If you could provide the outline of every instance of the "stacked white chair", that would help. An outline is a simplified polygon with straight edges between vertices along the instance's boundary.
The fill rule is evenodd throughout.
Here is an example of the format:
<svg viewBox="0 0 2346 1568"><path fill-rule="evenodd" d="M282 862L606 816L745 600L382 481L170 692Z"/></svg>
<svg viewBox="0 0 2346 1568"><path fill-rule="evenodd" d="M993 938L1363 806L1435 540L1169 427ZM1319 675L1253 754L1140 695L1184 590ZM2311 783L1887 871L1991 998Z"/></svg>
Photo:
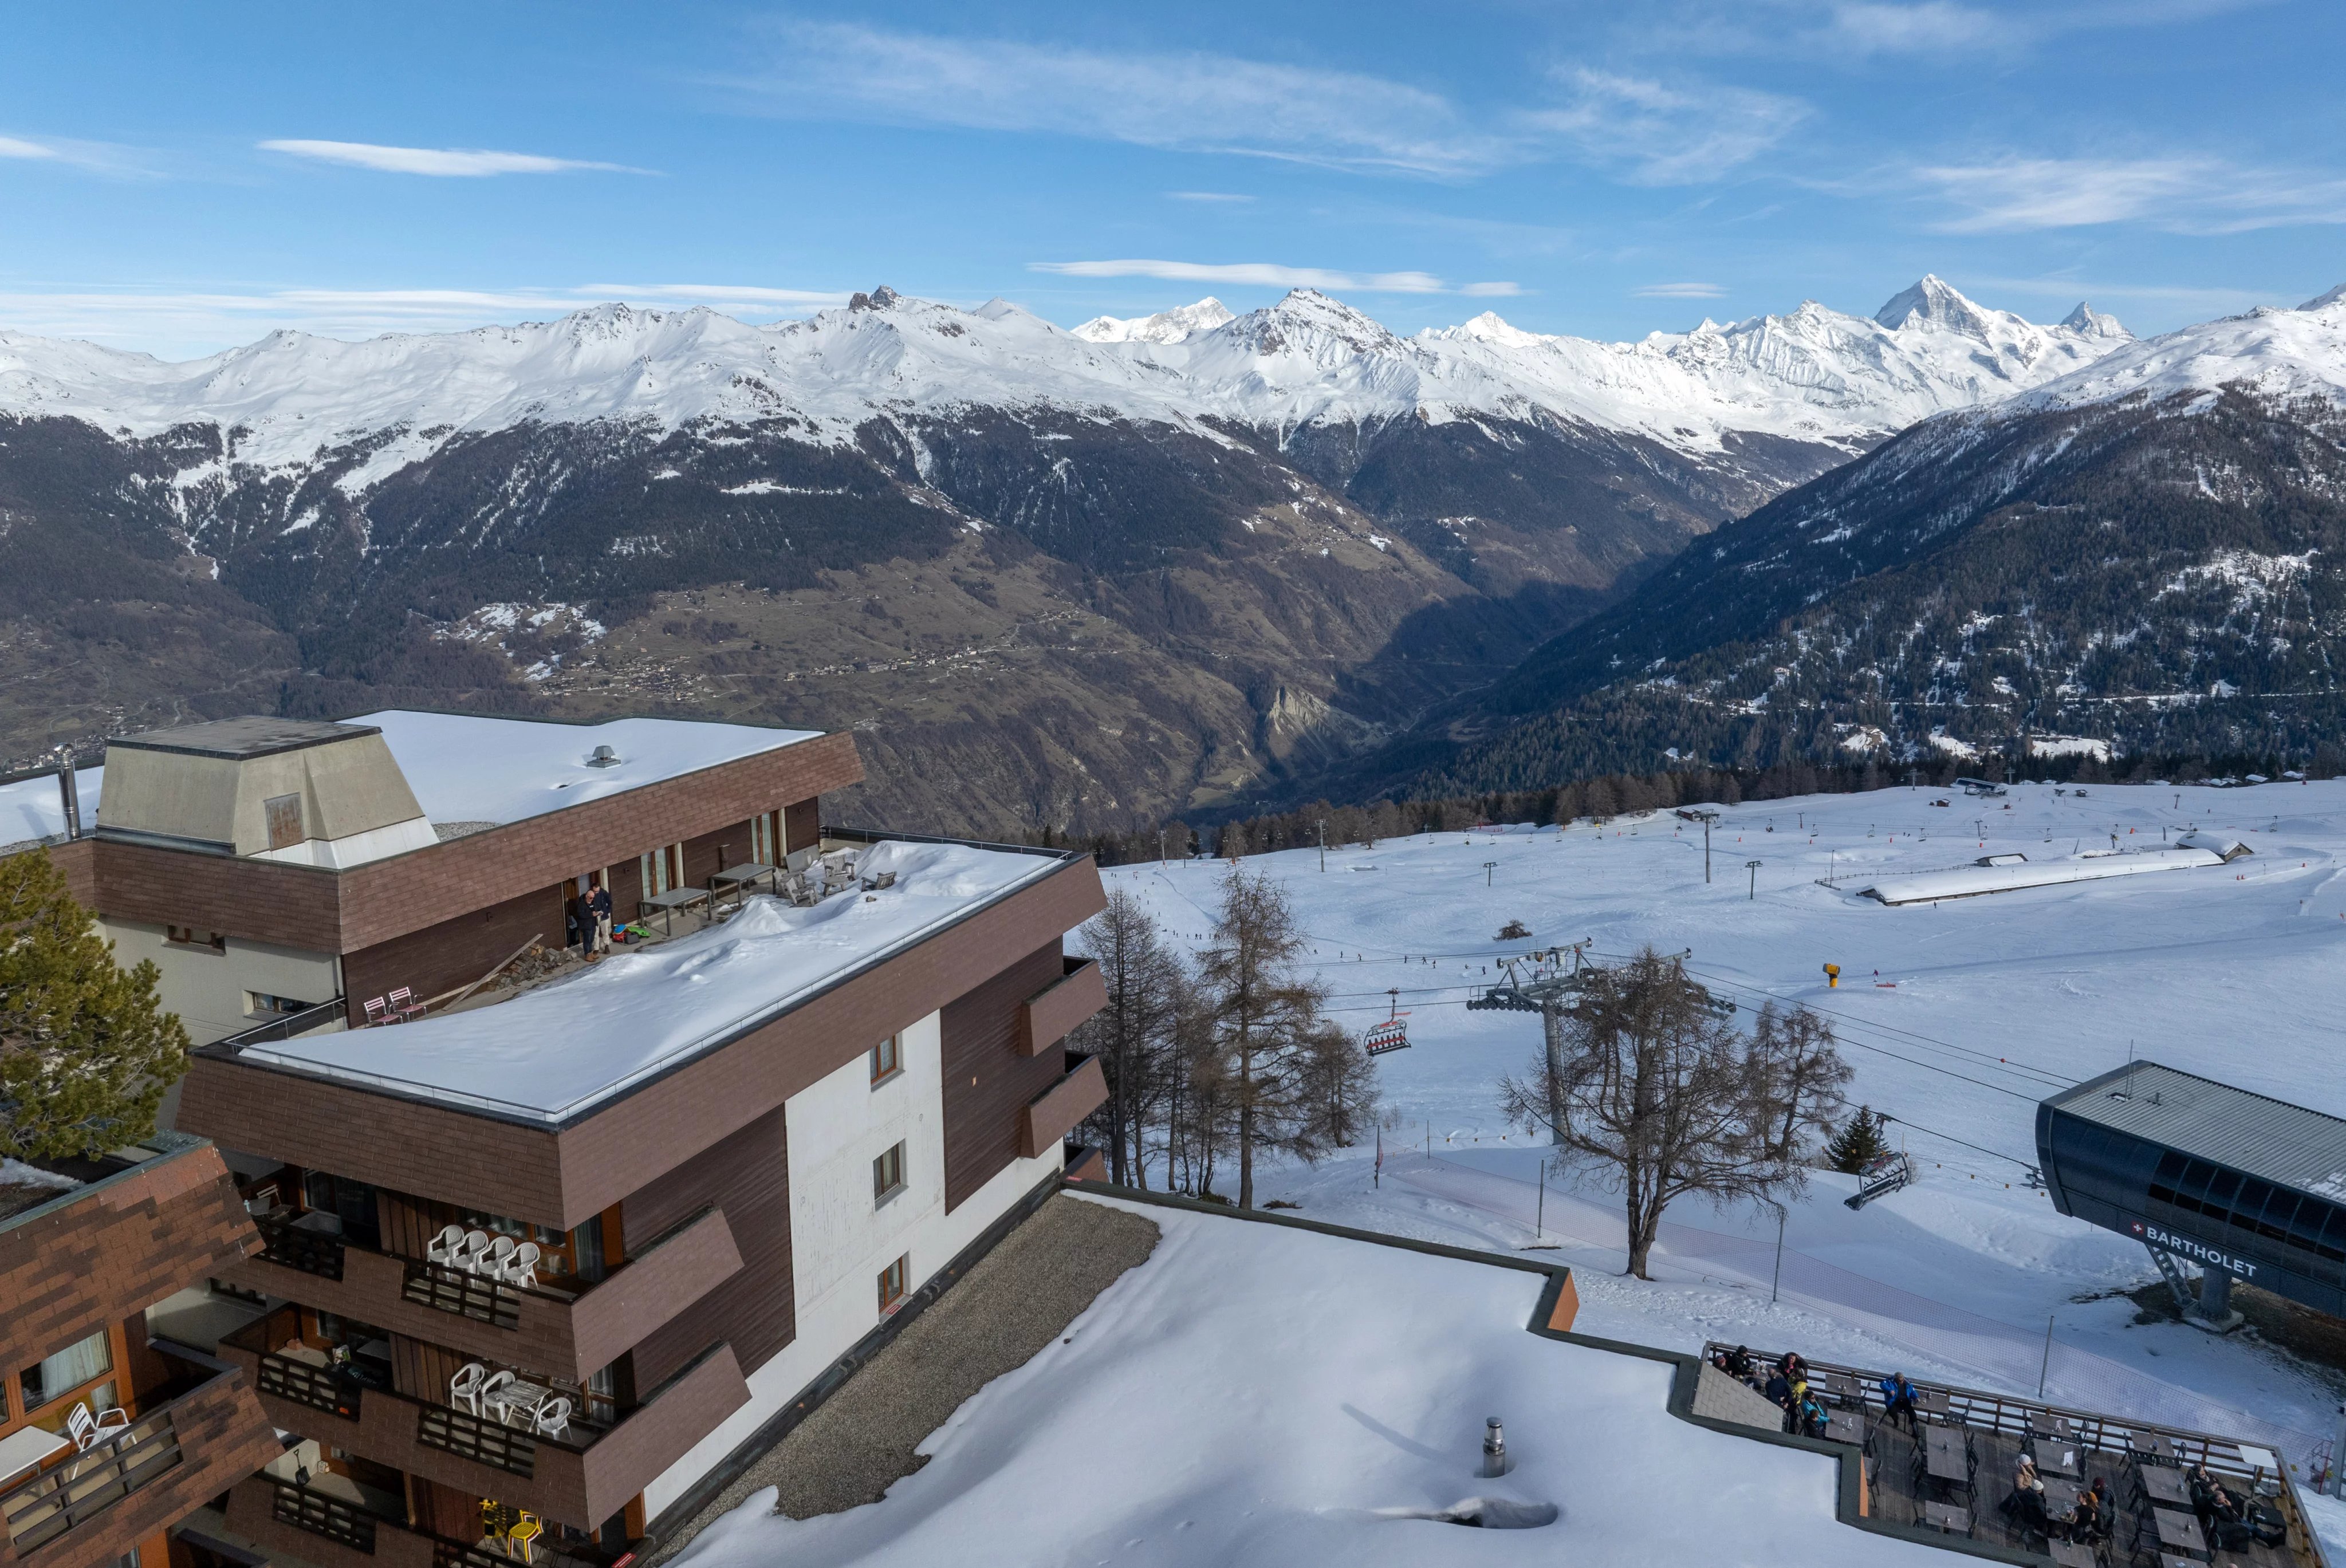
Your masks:
<svg viewBox="0 0 2346 1568"><path fill-rule="evenodd" d="M427 1246L427 1261L444 1266L454 1264L455 1252L464 1237L464 1228L454 1223L443 1228L436 1237Z"/></svg>
<svg viewBox="0 0 2346 1568"><path fill-rule="evenodd" d="M484 1257L476 1261L475 1271L492 1278L503 1278L505 1262L517 1251L517 1245L514 1237L500 1234L494 1238Z"/></svg>
<svg viewBox="0 0 2346 1568"><path fill-rule="evenodd" d="M534 1242L522 1242L505 1261L498 1273L501 1281L524 1288L532 1288L536 1283L536 1268L542 1256L542 1249Z"/></svg>
<svg viewBox="0 0 2346 1568"><path fill-rule="evenodd" d="M475 1413L503 1420L502 1395L504 1389L518 1380L512 1370L501 1370L489 1376L480 1386L475 1397Z"/></svg>

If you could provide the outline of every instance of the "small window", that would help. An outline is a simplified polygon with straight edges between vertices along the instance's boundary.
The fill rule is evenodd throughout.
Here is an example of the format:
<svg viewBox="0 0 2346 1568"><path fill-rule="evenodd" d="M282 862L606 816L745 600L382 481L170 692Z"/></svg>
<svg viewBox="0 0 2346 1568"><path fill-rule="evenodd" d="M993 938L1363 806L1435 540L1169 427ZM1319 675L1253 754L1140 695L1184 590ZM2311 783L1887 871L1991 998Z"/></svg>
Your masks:
<svg viewBox="0 0 2346 1568"><path fill-rule="evenodd" d="M175 945L203 947L217 952L225 952L225 935L219 932L200 931L191 927L166 925L167 942Z"/></svg>
<svg viewBox="0 0 2346 1568"><path fill-rule="evenodd" d="M268 993L247 992L247 1015L264 1018L287 1016L308 1010L314 1004L305 1001Z"/></svg>
<svg viewBox="0 0 2346 1568"><path fill-rule="evenodd" d="M872 1161L875 1207L885 1203L903 1191L905 1186L904 1145L900 1141Z"/></svg>
<svg viewBox="0 0 2346 1568"><path fill-rule="evenodd" d="M892 1034L882 1041L871 1053L871 1081L875 1085L894 1077L902 1069L901 1036Z"/></svg>
<svg viewBox="0 0 2346 1568"><path fill-rule="evenodd" d="M267 799L263 803L270 850L274 850L297 846L305 840L301 795L297 792Z"/></svg>
<svg viewBox="0 0 2346 1568"><path fill-rule="evenodd" d="M909 1268L908 1254L896 1259L881 1271L878 1277L878 1304L881 1316L892 1314L902 1305L906 1297Z"/></svg>

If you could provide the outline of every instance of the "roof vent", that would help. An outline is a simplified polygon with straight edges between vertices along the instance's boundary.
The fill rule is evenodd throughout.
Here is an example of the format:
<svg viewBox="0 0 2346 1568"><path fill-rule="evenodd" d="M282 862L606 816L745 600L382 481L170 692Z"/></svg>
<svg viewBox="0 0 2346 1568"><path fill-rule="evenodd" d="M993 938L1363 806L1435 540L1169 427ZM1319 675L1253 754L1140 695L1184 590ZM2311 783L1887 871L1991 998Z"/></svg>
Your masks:
<svg viewBox="0 0 2346 1568"><path fill-rule="evenodd" d="M610 745L597 745L585 764L590 768L606 769L620 765L621 759Z"/></svg>

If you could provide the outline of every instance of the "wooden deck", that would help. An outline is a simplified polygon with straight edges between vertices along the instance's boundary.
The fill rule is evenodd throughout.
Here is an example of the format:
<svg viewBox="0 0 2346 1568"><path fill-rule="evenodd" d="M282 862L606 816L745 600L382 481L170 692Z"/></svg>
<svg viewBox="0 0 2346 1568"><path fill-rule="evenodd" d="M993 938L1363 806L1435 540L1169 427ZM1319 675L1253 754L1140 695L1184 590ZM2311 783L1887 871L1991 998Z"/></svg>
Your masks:
<svg viewBox="0 0 2346 1568"><path fill-rule="evenodd" d="M1925 1410L1914 1426L1883 1420L1882 1372L1809 1361L1810 1387L1835 1418L1834 1440L1851 1441L1864 1453L1869 1513L1885 1522L1937 1531L2085 1568L2163 1568L2177 1563L2213 1563L2226 1568L2321 1568L2284 1466L2268 1451L2228 1439L1915 1380ZM2097 1546L2050 1538L2004 1510L2024 1451L2035 1456L2055 1513L2064 1511L2063 1485L2106 1481L2116 1507L2115 1528ZM2188 1467L2202 1463L2227 1490L2279 1509L2290 1530L2286 1544L2218 1548L2210 1539L2191 1549L2198 1523L2179 1484ZM1753 1356L1771 1369L1781 1352ZM1735 1348L1713 1343L1705 1357ZM1940 1463L1930 1463L1934 1442Z"/></svg>

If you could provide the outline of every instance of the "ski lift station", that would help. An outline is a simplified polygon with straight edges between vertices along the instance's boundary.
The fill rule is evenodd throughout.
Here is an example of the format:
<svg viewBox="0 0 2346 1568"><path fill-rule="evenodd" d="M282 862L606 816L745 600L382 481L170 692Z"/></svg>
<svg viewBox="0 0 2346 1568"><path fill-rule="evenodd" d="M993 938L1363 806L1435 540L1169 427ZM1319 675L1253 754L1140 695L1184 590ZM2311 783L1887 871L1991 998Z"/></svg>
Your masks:
<svg viewBox="0 0 2346 1568"><path fill-rule="evenodd" d="M2228 1298L2236 1278L2333 1316L2346 1317L2346 1121L2151 1063L2137 1061L2041 1102L2035 1125L2041 1168L2057 1209L2144 1243L2181 1297L2184 1262L2202 1271L2198 1297L2186 1309L2202 1327L2229 1328L2238 1322Z"/></svg>

